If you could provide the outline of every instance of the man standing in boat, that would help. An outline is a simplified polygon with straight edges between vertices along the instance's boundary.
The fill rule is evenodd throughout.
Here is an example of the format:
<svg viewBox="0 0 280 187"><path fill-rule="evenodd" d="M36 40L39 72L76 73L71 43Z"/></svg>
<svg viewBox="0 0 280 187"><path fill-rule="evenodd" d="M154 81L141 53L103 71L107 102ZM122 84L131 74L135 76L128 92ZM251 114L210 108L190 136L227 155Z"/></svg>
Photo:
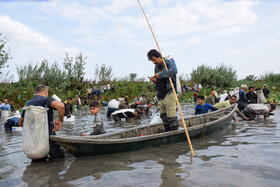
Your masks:
<svg viewBox="0 0 280 187"><path fill-rule="evenodd" d="M154 83L155 84L155 88L157 92L158 104L158 106L160 110L160 116L163 121L165 131L177 130L179 126L178 120L176 114L176 103L175 96L172 89L169 79L169 77L171 77L174 87L176 87L176 80L177 68L175 64L172 60L173 59L166 59L162 57L160 53L157 50L153 49L149 51L147 55L149 60L153 62L153 64L155 64L154 72L154 76L150 77L150 81ZM164 60L165 62L168 70L165 69Z"/></svg>

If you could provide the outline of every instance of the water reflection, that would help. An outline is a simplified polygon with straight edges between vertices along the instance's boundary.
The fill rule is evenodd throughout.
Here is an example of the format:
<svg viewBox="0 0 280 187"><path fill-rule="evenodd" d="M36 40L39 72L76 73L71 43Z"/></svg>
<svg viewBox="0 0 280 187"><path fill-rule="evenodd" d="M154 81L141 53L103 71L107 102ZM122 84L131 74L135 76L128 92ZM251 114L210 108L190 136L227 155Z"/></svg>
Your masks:
<svg viewBox="0 0 280 187"><path fill-rule="evenodd" d="M59 161L48 163L31 163L24 172L22 179L27 184L32 186L34 182L33 176L34 177L38 178L38 184L60 185L65 184L88 186L91 184L104 186L117 184L117 186L139 186L143 185L148 186L178 186L182 180L180 173L184 173L187 172L180 168L182 165L176 161L181 154L188 155L188 150L186 144L179 143L171 146L163 146L155 148L148 148L133 152L102 156L79 158L73 159L73 156L65 162L59 162ZM191 164L190 156L186 156L189 157L189 161L184 160L184 164Z"/></svg>
<svg viewBox="0 0 280 187"><path fill-rule="evenodd" d="M196 156L192 159L187 142L157 147L150 147L132 152L101 156L80 158L76 158L69 154L65 159L44 163L32 163L22 152L22 136L21 132L13 132L5 133L1 125L0 130L0 186L95 186L193 186L278 186L280 182L280 169L279 165L280 145L280 123L279 110L275 110L275 119L266 120L260 119L249 123L242 121L232 124L229 128L211 135L192 140L194 151ZM91 132L92 127L93 117L88 110L82 110L76 113L76 122L64 124L61 133L72 134L86 132ZM117 123L106 119L106 130L113 131L134 126L148 123L150 119L145 119L137 123ZM186 107L184 112L190 115L194 107ZM105 114L107 110L100 111Z"/></svg>

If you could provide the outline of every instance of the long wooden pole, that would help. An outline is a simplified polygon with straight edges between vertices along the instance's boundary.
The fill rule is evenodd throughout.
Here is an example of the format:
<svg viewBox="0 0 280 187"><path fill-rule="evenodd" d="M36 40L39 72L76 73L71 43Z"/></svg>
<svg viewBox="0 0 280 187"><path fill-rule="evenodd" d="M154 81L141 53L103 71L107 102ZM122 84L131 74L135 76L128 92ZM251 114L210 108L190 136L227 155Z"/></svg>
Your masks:
<svg viewBox="0 0 280 187"><path fill-rule="evenodd" d="M185 131L189 145L190 148L192 153L192 156L194 156L194 153L191 141L188 133L187 126L186 126L184 118L180 107L180 103L179 103L177 95L171 78L170 76L169 79L173 92L173 93L175 96L176 101L178 108L182 121ZM138 2L143 13L149 26L152 33L152 34L157 46L163 60L165 67L166 70L168 70L168 69L162 54L160 48L156 39L153 31L150 24L144 11L139 0L138 1Z"/></svg>

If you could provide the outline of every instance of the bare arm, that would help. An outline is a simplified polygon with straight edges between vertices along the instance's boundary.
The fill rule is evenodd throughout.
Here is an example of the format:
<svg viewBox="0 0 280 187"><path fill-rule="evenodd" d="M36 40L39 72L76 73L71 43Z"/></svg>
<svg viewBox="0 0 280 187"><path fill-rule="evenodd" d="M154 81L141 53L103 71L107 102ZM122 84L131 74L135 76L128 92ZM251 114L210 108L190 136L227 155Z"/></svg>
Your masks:
<svg viewBox="0 0 280 187"><path fill-rule="evenodd" d="M22 127L23 127L23 119L24 118L20 117L18 125Z"/></svg>
<svg viewBox="0 0 280 187"><path fill-rule="evenodd" d="M245 120L249 120L249 118L248 118L241 112L237 109L236 112L239 116Z"/></svg>
<svg viewBox="0 0 280 187"><path fill-rule="evenodd" d="M59 119L57 121L51 122L55 124L55 127L53 128L53 132L60 130L63 122L64 113L65 111L64 104L58 101L53 101L51 104L51 106L57 110L58 111L58 115Z"/></svg>

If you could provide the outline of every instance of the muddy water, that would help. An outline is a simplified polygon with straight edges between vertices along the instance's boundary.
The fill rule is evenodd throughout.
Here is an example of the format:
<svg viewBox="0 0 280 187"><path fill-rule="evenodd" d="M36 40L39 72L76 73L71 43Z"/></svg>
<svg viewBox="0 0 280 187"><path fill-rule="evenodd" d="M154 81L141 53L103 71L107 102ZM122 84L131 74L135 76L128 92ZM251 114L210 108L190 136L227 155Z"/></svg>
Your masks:
<svg viewBox="0 0 280 187"><path fill-rule="evenodd" d="M91 157L77 158L68 153L65 159L44 163L33 163L30 159L26 158L21 149L22 143L22 132L16 132L6 133L2 124L0 130L0 186L127 186L212 186L280 186L280 163L279 159L280 151L280 123L279 110L276 110L274 119L265 120L261 119L251 122L242 122L234 123L227 129L211 135L192 140L195 153L195 157L192 158L187 142L157 147L150 147L137 151L111 155ZM60 134L72 134L89 133L91 130L93 118L88 111L79 111L76 115L76 124L70 123L65 124ZM116 124L111 121L106 121L106 127L107 131L113 131L117 129L128 128L134 126L148 123L151 119L146 119L137 123L124 123ZM182 106L184 113L189 114L193 111L193 106ZM101 112L105 114L105 109Z"/></svg>

